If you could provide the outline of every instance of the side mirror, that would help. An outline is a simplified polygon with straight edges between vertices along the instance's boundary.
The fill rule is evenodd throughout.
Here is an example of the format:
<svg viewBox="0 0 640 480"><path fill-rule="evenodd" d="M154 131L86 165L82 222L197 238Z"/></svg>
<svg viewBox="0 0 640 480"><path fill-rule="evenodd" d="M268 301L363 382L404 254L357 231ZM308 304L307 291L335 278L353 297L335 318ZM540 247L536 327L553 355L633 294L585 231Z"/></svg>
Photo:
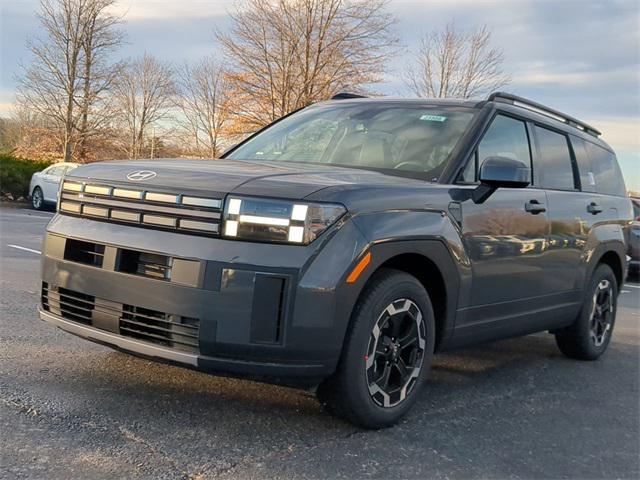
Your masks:
<svg viewBox="0 0 640 480"><path fill-rule="evenodd" d="M531 172L530 168L520 161L504 157L495 156L486 158L480 168L479 177L480 184L474 191L472 196L474 203L483 203L496 189L501 187L514 188L524 188L530 185L531 179Z"/></svg>

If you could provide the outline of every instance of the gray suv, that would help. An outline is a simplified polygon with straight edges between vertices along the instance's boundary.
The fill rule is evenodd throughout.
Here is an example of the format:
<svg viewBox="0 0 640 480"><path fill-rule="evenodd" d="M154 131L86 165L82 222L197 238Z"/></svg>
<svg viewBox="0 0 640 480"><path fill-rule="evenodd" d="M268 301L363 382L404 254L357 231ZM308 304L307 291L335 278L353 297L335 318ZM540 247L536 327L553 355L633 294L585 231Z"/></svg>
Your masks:
<svg viewBox="0 0 640 480"><path fill-rule="evenodd" d="M465 345L544 331L552 332L561 351L574 359L593 360L605 353L614 327L618 293L626 275L625 242L633 213L614 153L594 127L544 106L509 94L494 93L485 101L368 99L345 93L298 111L273 123L215 160L166 160L94 163L69 172L61 185L58 214L48 224L43 252L40 318L65 331L126 352L203 371L313 389L331 411L364 428L379 428L395 424L413 404L427 376L434 353Z"/></svg>

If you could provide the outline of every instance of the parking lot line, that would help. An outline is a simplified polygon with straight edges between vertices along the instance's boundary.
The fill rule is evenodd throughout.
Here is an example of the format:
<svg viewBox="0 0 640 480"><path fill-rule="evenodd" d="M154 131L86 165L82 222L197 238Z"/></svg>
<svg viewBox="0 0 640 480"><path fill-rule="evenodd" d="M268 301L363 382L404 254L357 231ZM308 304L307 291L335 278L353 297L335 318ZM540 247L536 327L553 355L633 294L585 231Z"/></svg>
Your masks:
<svg viewBox="0 0 640 480"><path fill-rule="evenodd" d="M640 285L637 285L626 283L624 285L625 289L626 287L640 289Z"/></svg>
<svg viewBox="0 0 640 480"><path fill-rule="evenodd" d="M33 253L40 255L41 253L41 251L24 247L17 245L11 244L7 244L7 246L13 248Z"/></svg>

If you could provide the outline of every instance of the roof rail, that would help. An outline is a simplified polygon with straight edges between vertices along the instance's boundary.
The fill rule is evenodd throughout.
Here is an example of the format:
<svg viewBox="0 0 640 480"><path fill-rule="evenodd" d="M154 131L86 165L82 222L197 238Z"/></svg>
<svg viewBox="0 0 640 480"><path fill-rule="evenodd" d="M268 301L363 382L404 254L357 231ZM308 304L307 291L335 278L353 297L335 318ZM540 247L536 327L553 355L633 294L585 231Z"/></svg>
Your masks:
<svg viewBox="0 0 640 480"><path fill-rule="evenodd" d="M347 92L341 92L331 97L331 100L341 100L345 99L364 98L368 98L366 97L368 96L355 93Z"/></svg>
<svg viewBox="0 0 640 480"><path fill-rule="evenodd" d="M488 101L498 101L527 109L532 111L555 119L597 137L602 133L588 124L568 115L538 103L515 95L503 92L494 92L488 97Z"/></svg>

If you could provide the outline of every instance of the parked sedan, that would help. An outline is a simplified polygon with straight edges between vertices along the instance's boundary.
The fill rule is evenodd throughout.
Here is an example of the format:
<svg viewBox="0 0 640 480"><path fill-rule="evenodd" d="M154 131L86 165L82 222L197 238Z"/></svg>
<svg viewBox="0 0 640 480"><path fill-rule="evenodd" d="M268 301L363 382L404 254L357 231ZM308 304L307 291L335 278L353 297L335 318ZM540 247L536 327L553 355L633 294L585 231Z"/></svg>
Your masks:
<svg viewBox="0 0 640 480"><path fill-rule="evenodd" d="M38 210L42 209L48 204L54 204L57 200L57 196L60 182L64 176L66 172L70 171L76 168L80 164L69 162L61 162L51 165L42 171L34 173L31 179L29 191L31 195L31 199L33 208Z"/></svg>

